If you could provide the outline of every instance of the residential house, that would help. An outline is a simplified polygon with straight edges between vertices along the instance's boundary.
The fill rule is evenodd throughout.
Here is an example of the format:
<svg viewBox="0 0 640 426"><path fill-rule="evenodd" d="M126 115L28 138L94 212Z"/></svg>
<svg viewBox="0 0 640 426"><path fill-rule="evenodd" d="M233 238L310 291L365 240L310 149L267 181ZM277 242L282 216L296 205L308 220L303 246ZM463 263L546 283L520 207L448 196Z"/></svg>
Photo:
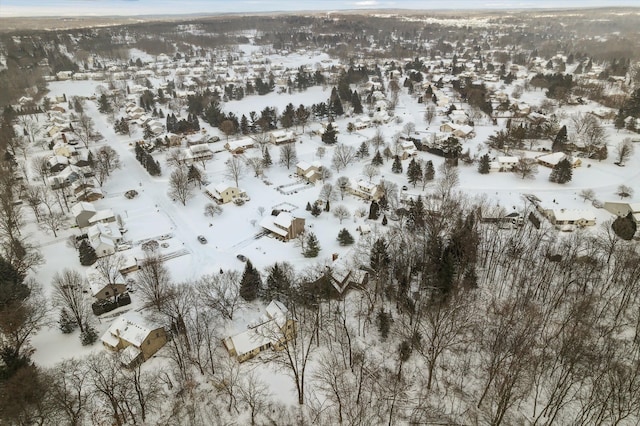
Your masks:
<svg viewBox="0 0 640 426"><path fill-rule="evenodd" d="M374 200L378 201L382 197L382 192L379 187L379 186L371 182L362 180L355 182L351 181L347 189L348 192L365 200Z"/></svg>
<svg viewBox="0 0 640 426"><path fill-rule="evenodd" d="M640 224L640 202L628 203L630 202L604 202L604 209L613 214L620 217L626 217L630 212L636 224Z"/></svg>
<svg viewBox="0 0 640 426"><path fill-rule="evenodd" d="M417 151L418 151L413 141L407 140L405 140L400 142L400 150L399 154L398 154L401 160L405 160L413 156L417 155Z"/></svg>
<svg viewBox="0 0 640 426"><path fill-rule="evenodd" d="M207 161L213 159L213 153L209 147L207 143L189 146L190 147L186 148L185 154L186 160L192 163L199 161Z"/></svg>
<svg viewBox="0 0 640 426"><path fill-rule="evenodd" d="M320 179L321 179L322 175L320 172L322 168L321 163L317 162L313 162L310 164L306 162L302 161L296 164L296 174L307 181L307 182L314 183Z"/></svg>
<svg viewBox="0 0 640 426"><path fill-rule="evenodd" d="M67 156L59 155L55 155L50 157L47 161L50 173L55 174L59 173L66 168L69 164L69 160Z"/></svg>
<svg viewBox="0 0 640 426"><path fill-rule="evenodd" d="M250 138L245 138L236 140L227 141L224 146L228 151L234 154L240 154L244 153L247 149L252 148L255 146L254 140Z"/></svg>
<svg viewBox="0 0 640 426"><path fill-rule="evenodd" d="M354 123L355 129L358 130L362 130L370 127L372 123L370 118L365 116L361 116L363 117L357 117Z"/></svg>
<svg viewBox="0 0 640 426"><path fill-rule="evenodd" d="M111 224L97 223L88 228L87 233L89 243L94 249L98 257L102 257L111 255L115 253L118 245L122 242L122 235L117 226L113 223Z"/></svg>
<svg viewBox="0 0 640 426"><path fill-rule="evenodd" d="M549 168L553 168L561 161L565 159L569 160L573 168L580 167L582 163L580 159L569 156L561 152L552 153L543 155L536 157L536 161L541 165Z"/></svg>
<svg viewBox="0 0 640 426"><path fill-rule="evenodd" d="M270 233L270 235L285 242L295 238L299 235L304 232L305 223L305 219L293 216L290 212L284 211L276 211L275 214L266 217L260 222L260 226Z"/></svg>
<svg viewBox="0 0 640 426"><path fill-rule="evenodd" d="M254 323L249 324L247 330L233 336L228 337L223 340L224 345L230 356L234 357L240 362L246 361L269 349L276 350L282 350L287 341L295 337L296 329L296 323L286 307L280 302L273 300L267 307L264 314Z"/></svg>
<svg viewBox="0 0 640 426"><path fill-rule="evenodd" d="M560 227L568 225L572 225L581 227L588 226L594 226L596 223L596 216L594 212L587 210L575 210L562 208L560 209L548 209L544 211L545 215L553 225Z"/></svg>
<svg viewBox="0 0 640 426"><path fill-rule="evenodd" d="M270 132L269 137L270 143L276 145L280 145L288 143L292 143L296 142L296 138L293 132L289 131L281 130Z"/></svg>
<svg viewBox="0 0 640 426"><path fill-rule="evenodd" d="M498 156L495 160L490 162L490 171L501 172L511 172L516 165L520 162L518 157L510 156Z"/></svg>
<svg viewBox="0 0 640 426"><path fill-rule="evenodd" d="M117 318L101 338L102 343L107 349L120 352L121 360L126 367L133 367L147 360L166 344L167 340L167 335L165 330L162 326L149 322L137 313L130 311Z"/></svg>
<svg viewBox="0 0 640 426"><path fill-rule="evenodd" d="M127 292L126 284L124 278L119 272L112 283L107 282L104 277L93 268L89 268L86 273L87 281L90 293L96 300L100 301L107 300L111 300Z"/></svg>
<svg viewBox="0 0 640 426"><path fill-rule="evenodd" d="M93 204L89 202L79 202L72 206L70 210L75 220L78 227L83 228L90 226L89 219L96 214L97 210Z"/></svg>
<svg viewBox="0 0 640 426"><path fill-rule="evenodd" d="M246 198L247 196L246 192L240 189L225 182L217 184L210 184L205 187L205 194L217 202L221 204L225 204L241 198Z"/></svg>

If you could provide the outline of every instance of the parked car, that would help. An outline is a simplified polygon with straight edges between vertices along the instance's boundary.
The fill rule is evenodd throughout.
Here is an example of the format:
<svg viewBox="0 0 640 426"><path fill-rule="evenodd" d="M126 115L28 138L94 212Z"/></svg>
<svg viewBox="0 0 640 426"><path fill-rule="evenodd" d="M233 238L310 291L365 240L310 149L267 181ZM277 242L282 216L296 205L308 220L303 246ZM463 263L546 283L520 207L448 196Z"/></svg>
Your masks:
<svg viewBox="0 0 640 426"><path fill-rule="evenodd" d="M202 235L200 235L197 237L198 241L202 244L206 244L207 243L207 239Z"/></svg>
<svg viewBox="0 0 640 426"><path fill-rule="evenodd" d="M247 261L247 257L241 254L239 254L236 256L240 261L245 262Z"/></svg>

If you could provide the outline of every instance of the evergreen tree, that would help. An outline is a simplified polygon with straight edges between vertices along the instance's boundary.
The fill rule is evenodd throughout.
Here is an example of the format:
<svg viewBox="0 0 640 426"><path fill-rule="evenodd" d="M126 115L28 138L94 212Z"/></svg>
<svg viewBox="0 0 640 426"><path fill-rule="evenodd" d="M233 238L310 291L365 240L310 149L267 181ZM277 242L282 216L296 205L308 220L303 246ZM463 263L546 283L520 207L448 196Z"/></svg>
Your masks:
<svg viewBox="0 0 640 426"><path fill-rule="evenodd" d="M386 312L381 308L377 316L378 331L379 331L382 338L384 341L388 337L390 330L391 322L391 318L390 314Z"/></svg>
<svg viewBox="0 0 640 426"><path fill-rule="evenodd" d="M417 182L422 180L423 177L422 172L423 174L420 164L415 161L413 157L408 166L407 172L408 182L415 187Z"/></svg>
<svg viewBox="0 0 640 426"><path fill-rule="evenodd" d="M189 182L195 182L197 183L199 187L201 187L202 179L202 175L200 171L196 166L192 164L192 165L189 166L188 173L187 177Z"/></svg>
<svg viewBox="0 0 640 426"><path fill-rule="evenodd" d="M368 218L371 220L377 220L379 216L379 208L380 210L378 203L374 200L373 199L370 206L370 210Z"/></svg>
<svg viewBox="0 0 640 426"><path fill-rule="evenodd" d="M266 168L272 165L272 161L268 147L265 147L263 154L263 166Z"/></svg>
<svg viewBox="0 0 640 426"><path fill-rule="evenodd" d="M330 210L330 204L329 200L326 200L326 202L324 210L325 212L329 212Z"/></svg>
<svg viewBox="0 0 640 426"><path fill-rule="evenodd" d="M322 142L323 142L330 145L335 144L337 141L337 136L336 131L332 123L328 123L328 124L321 138Z"/></svg>
<svg viewBox="0 0 640 426"><path fill-rule="evenodd" d="M334 86L329 100L328 107L330 111L334 117L343 116L344 112L343 106L339 95L337 90Z"/></svg>
<svg viewBox="0 0 640 426"><path fill-rule="evenodd" d="M108 113L112 111L112 108L108 98L107 98L106 94L103 93L100 97L98 101L98 108L99 112L104 113L102 114Z"/></svg>
<svg viewBox="0 0 640 426"><path fill-rule="evenodd" d="M89 243L87 239L83 239L79 246L79 256L81 265L86 266L93 265L97 260L97 256L95 250Z"/></svg>
<svg viewBox="0 0 640 426"><path fill-rule="evenodd" d="M557 134L553 142L552 147L552 152L562 152L565 150L565 146L568 140L567 129L566 125L563 125Z"/></svg>
<svg viewBox="0 0 640 426"><path fill-rule="evenodd" d="M89 325L81 334L80 337L82 345L85 346L91 345L97 341L98 337L97 333L94 327Z"/></svg>
<svg viewBox="0 0 640 426"><path fill-rule="evenodd" d="M314 203L311 209L311 213L314 217L318 217L321 213L322 211L318 205L317 203Z"/></svg>
<svg viewBox="0 0 640 426"><path fill-rule="evenodd" d="M307 204L305 210L310 212L312 209L310 202L307 202Z"/></svg>
<svg viewBox="0 0 640 426"><path fill-rule="evenodd" d="M394 161L392 165L392 169L391 169L393 173L399 174L403 172L402 164L398 155L397 154L394 158Z"/></svg>
<svg viewBox="0 0 640 426"><path fill-rule="evenodd" d="M379 150L377 150L375 155L374 156L371 161L371 164L375 166L379 166L383 164L383 160L382 155L381 155Z"/></svg>
<svg viewBox="0 0 640 426"><path fill-rule="evenodd" d="M571 181L572 177L572 166L570 161L565 158L556 164L550 174L549 179L552 182L562 184L566 183Z"/></svg>
<svg viewBox="0 0 640 426"><path fill-rule="evenodd" d="M370 254L369 265L374 272L379 276L387 272L391 264L391 260L387 250L387 244L385 239L381 237L376 240L373 245L371 249Z"/></svg>
<svg viewBox="0 0 640 426"><path fill-rule="evenodd" d="M240 296L245 300L250 302L256 299L260 291L261 287L261 279L259 273L252 264L250 260L247 260L243 274L240 286Z"/></svg>
<svg viewBox="0 0 640 426"><path fill-rule="evenodd" d="M316 236L313 232L309 232L306 239L306 247L303 253L303 256L309 258L313 258L317 257L320 250L319 242Z"/></svg>
<svg viewBox="0 0 640 426"><path fill-rule="evenodd" d="M268 268L268 275L266 280L263 298L265 302L269 302L274 299L279 301L286 302L291 290L291 282L289 274L287 274L286 269L283 264L276 263L272 267Z"/></svg>
<svg viewBox="0 0 640 426"><path fill-rule="evenodd" d="M608 155L608 152L607 145L605 144L597 150L594 154L594 158L600 161L607 159Z"/></svg>
<svg viewBox="0 0 640 426"><path fill-rule="evenodd" d="M488 174L490 171L490 159L488 154L484 154L484 155L480 157L479 165L478 166L478 170L480 174Z"/></svg>
<svg viewBox="0 0 640 426"><path fill-rule="evenodd" d="M352 93L351 102L352 102L353 112L356 114L362 114L363 112L363 108L360 97L359 97L358 93L354 90Z"/></svg>
<svg viewBox="0 0 640 426"><path fill-rule="evenodd" d="M363 141L360 146L357 154L359 158L363 159L368 157L369 155L369 151L368 144L364 141Z"/></svg>
<svg viewBox="0 0 640 426"><path fill-rule="evenodd" d="M349 245L354 243L354 239L353 237L346 228L342 228L344 229L340 230L337 239L338 240L340 245L342 246Z"/></svg>
<svg viewBox="0 0 640 426"><path fill-rule="evenodd" d="M383 215L383 218L381 223L384 227L385 226L389 223L388 222L386 215Z"/></svg>
<svg viewBox="0 0 640 426"><path fill-rule="evenodd" d="M59 327L63 334L69 334L73 332L77 327L77 322L69 313L64 307L61 311L60 316L58 323Z"/></svg>
<svg viewBox="0 0 640 426"><path fill-rule="evenodd" d="M622 108L620 108L615 118L614 124L616 129L623 129L625 126L625 118L626 118Z"/></svg>
<svg viewBox="0 0 640 426"><path fill-rule="evenodd" d="M16 301L21 301L27 298L30 294L30 290L28 286L24 284L24 276L9 262L0 255L0 310L7 305Z"/></svg>

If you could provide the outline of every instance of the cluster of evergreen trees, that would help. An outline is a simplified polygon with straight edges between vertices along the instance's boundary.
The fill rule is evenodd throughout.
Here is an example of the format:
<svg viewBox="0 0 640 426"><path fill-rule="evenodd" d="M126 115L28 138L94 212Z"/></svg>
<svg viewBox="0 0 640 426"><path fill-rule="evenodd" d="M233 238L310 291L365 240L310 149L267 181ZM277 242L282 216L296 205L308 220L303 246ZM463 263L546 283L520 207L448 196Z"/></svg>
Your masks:
<svg viewBox="0 0 640 426"><path fill-rule="evenodd" d="M185 133L196 132L200 130L199 120L196 115L189 113L186 120L177 118L174 113L166 116L166 128L167 132L177 133L175 134Z"/></svg>
<svg viewBox="0 0 640 426"><path fill-rule="evenodd" d="M135 151L136 159L138 160L151 176L159 176L161 173L160 163L153 159L152 155L143 148L141 144L136 143L135 147Z"/></svg>
<svg viewBox="0 0 640 426"><path fill-rule="evenodd" d="M119 120L116 120L114 124L114 131L118 134L127 134L127 136L130 132L129 123L123 117Z"/></svg>

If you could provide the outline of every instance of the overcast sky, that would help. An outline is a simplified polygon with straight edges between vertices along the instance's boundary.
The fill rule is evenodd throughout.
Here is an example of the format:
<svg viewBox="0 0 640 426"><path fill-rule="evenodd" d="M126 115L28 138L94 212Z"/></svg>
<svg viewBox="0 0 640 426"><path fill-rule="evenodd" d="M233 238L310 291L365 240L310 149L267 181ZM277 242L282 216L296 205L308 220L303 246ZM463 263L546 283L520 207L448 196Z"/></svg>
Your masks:
<svg viewBox="0 0 640 426"><path fill-rule="evenodd" d="M69 0L60 1L41 0L0 0L0 17L20 16L129 15L177 14L194 13L222 13L319 10L368 9L402 8L427 10L460 9L470 10L477 9L549 8L573 8L627 6L640 6L640 0L460 0L325 0L238 0L234 1L224 0Z"/></svg>

